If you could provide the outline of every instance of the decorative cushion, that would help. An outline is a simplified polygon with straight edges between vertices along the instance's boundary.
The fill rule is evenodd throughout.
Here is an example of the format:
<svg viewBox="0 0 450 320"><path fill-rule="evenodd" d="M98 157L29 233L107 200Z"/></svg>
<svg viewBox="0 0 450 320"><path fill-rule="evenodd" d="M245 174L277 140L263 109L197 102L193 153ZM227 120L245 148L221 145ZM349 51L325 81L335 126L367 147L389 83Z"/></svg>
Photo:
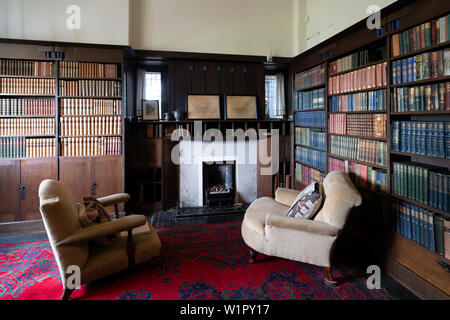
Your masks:
<svg viewBox="0 0 450 320"><path fill-rule="evenodd" d="M82 203L77 204L79 216L80 223L82 227L88 227L96 224L108 222L112 220L110 216L105 209L98 200L92 197L84 197ZM117 235L111 235L104 237L100 237L91 242L102 247L107 246L111 246L115 244L117 239Z"/></svg>
<svg viewBox="0 0 450 320"><path fill-rule="evenodd" d="M297 197L292 204L287 214L289 217L309 219L313 219L315 215L319 210L323 202L323 188L321 184L315 182L306 187Z"/></svg>

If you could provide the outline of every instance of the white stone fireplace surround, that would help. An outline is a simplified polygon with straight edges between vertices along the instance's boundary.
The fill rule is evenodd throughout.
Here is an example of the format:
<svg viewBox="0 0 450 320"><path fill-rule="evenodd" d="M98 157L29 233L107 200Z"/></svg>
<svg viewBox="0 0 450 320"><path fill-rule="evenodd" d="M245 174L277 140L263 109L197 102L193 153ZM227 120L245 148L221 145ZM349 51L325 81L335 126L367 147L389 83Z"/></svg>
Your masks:
<svg viewBox="0 0 450 320"><path fill-rule="evenodd" d="M257 160L258 144L256 140L250 141L219 142L197 141L180 141L180 152L181 162L179 167L180 173L180 188L179 193L180 207L198 207L203 206L203 162L214 162L235 161L235 178L236 192L235 203L250 203L257 199Z"/></svg>

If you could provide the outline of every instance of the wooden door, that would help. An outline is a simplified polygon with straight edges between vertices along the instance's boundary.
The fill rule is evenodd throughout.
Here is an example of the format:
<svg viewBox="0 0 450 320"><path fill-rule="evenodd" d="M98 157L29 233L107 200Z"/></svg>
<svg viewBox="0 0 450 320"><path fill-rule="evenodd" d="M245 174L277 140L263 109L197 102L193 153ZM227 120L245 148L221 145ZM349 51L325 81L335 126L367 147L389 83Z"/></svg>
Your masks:
<svg viewBox="0 0 450 320"><path fill-rule="evenodd" d="M103 157L99 158L93 158L92 170L93 174L92 178L92 182L96 187L94 196L98 198L118 193L124 192L123 183L123 162L122 157ZM108 212L113 213L115 208L108 208ZM123 206L120 206L119 210L123 210Z"/></svg>
<svg viewBox="0 0 450 320"><path fill-rule="evenodd" d="M92 175L92 162L91 158L60 158L60 181L68 185L72 192L73 196L75 202L79 202L85 197L91 195Z"/></svg>
<svg viewBox="0 0 450 320"><path fill-rule="evenodd" d="M20 161L16 160L0 160L0 223L10 222L18 220L19 210L19 198L20 176Z"/></svg>
<svg viewBox="0 0 450 320"><path fill-rule="evenodd" d="M50 179L57 179L57 159L50 159L33 159L20 161L20 179L23 190L23 196L20 202L20 221L35 220L41 220L41 215L39 209L39 199L38 192L40 184L43 180Z"/></svg>

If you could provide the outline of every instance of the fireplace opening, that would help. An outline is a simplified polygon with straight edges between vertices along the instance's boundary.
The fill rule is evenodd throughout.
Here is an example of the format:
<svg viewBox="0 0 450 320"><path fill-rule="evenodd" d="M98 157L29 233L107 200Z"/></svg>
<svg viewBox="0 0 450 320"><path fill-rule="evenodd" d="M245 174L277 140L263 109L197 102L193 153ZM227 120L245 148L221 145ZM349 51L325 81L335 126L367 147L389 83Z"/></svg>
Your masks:
<svg viewBox="0 0 450 320"><path fill-rule="evenodd" d="M219 164L211 164L203 163L203 205L209 207L229 205L234 205L235 201L235 163Z"/></svg>

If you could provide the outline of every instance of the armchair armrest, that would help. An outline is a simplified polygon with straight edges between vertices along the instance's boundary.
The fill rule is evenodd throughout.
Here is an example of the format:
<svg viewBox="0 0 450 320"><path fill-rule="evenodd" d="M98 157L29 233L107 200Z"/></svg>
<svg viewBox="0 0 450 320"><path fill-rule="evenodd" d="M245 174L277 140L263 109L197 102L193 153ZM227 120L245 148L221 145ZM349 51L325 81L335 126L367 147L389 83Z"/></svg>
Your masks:
<svg viewBox="0 0 450 320"><path fill-rule="evenodd" d="M76 230L66 238L56 243L56 246L66 245L70 244L86 242L97 238L102 236L106 236L116 234L116 233L128 230L144 225L147 221L145 216L141 215L131 215L118 219L108 222L99 224L85 228L81 228Z"/></svg>
<svg viewBox="0 0 450 320"><path fill-rule="evenodd" d="M119 204L119 203L126 202L130 199L130 195L126 193L118 193L120 194L116 194L107 196L100 198L96 199L105 207L106 207Z"/></svg>
<svg viewBox="0 0 450 320"><path fill-rule="evenodd" d="M338 236L340 229L324 222L305 219L298 219L286 216L282 216L271 214L266 215L266 226L272 226L280 228L302 231L310 233L322 235L327 236Z"/></svg>
<svg viewBox="0 0 450 320"><path fill-rule="evenodd" d="M299 195L300 191L292 189L282 188L278 188L275 193L275 201L276 201L286 206L290 207L295 199Z"/></svg>

